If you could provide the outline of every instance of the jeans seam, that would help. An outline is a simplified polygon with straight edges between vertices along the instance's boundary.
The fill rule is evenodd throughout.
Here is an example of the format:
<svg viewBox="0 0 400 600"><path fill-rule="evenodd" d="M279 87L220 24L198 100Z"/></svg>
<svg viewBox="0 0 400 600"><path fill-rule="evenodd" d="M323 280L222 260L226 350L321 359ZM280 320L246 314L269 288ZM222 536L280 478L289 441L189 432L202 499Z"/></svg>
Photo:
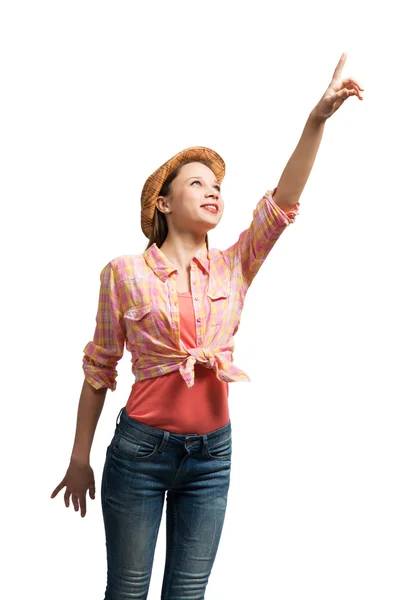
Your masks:
<svg viewBox="0 0 400 600"><path fill-rule="evenodd" d="M175 503L171 502L173 525L172 549L172 551L169 563L169 567L170 567L165 587L166 598L168 598L169 591L172 577L173 573L174 559L176 551L176 546L177 524L176 511L176 507Z"/></svg>

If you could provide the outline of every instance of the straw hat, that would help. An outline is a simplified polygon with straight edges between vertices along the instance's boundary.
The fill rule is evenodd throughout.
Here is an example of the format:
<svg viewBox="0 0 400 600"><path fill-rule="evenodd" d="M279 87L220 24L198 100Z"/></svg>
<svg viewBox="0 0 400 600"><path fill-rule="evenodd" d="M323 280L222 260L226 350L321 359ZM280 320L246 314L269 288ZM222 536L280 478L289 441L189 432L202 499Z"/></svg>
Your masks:
<svg viewBox="0 0 400 600"><path fill-rule="evenodd" d="M152 229L156 203L163 185L170 173L179 165L189 160L205 160L209 162L218 182L221 183L225 174L225 164L222 158L214 151L206 147L197 146L183 150L171 158L161 166L151 175L147 179L142 190L141 199L141 228L146 237L150 238Z"/></svg>

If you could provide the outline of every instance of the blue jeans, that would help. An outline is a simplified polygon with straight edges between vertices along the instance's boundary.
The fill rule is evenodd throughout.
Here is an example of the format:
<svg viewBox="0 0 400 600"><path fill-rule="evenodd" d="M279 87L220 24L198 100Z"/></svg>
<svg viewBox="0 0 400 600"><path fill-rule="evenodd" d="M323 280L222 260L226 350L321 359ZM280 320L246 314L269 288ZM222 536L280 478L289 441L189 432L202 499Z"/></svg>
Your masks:
<svg viewBox="0 0 400 600"><path fill-rule="evenodd" d="M122 408L113 438L107 451L102 480L101 495L107 550L107 586L104 600L121 600L125 599L146 600L148 593L157 537L163 510L165 492L167 492L166 515L166 558L161 600L203 600L208 581L218 548L224 522L230 479L232 446L231 423L207 434L178 434L148 426L129 417Z"/></svg>

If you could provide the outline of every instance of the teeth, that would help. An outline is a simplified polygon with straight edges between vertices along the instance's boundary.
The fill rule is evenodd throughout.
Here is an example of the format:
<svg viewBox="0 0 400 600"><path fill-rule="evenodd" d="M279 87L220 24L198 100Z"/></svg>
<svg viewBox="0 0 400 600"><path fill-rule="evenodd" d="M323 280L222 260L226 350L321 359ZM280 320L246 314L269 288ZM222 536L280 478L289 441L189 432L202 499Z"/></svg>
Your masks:
<svg viewBox="0 0 400 600"><path fill-rule="evenodd" d="M217 212L216 206L215 208L213 205L205 205L202 207L206 208L210 209L210 207L213 211Z"/></svg>

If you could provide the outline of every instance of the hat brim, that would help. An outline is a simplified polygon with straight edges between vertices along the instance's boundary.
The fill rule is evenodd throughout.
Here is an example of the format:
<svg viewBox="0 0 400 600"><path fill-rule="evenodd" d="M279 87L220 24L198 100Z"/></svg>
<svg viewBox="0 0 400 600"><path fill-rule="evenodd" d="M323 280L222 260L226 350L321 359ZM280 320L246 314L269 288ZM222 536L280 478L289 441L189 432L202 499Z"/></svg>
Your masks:
<svg viewBox="0 0 400 600"><path fill-rule="evenodd" d="M165 181L172 171L181 164L187 161L200 160L207 161L214 173L218 183L221 183L225 174L225 164L220 155L208 147L197 146L183 150L168 160L153 173L147 179L142 190L141 199L141 224L142 230L146 237L150 238L152 229L156 202Z"/></svg>

